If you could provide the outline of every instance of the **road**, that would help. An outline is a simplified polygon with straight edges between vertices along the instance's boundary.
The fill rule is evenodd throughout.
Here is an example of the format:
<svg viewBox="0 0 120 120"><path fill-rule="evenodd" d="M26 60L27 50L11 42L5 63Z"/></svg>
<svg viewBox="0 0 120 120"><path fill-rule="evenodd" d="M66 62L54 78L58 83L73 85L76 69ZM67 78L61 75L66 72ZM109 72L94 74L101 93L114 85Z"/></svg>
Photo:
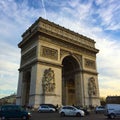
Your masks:
<svg viewBox="0 0 120 120"><path fill-rule="evenodd" d="M91 113L89 113L91 114L84 117L60 117L59 113L44 113L32 112L32 116L31 120L109 120L107 117L100 113L99 114ZM113 119L116 120L120 120L120 118L115 118L117 119Z"/></svg>

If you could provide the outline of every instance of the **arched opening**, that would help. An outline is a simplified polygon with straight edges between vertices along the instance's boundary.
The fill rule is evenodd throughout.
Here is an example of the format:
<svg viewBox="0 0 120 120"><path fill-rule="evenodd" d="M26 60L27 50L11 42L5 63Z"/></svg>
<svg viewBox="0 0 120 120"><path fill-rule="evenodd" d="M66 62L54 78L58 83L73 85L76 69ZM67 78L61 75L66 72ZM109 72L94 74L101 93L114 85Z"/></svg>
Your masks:
<svg viewBox="0 0 120 120"><path fill-rule="evenodd" d="M79 69L80 69L79 65L77 61L74 57L70 56L68 56L64 58L62 62L63 67L62 70L62 104L65 105L74 105L72 104L76 105L78 100L76 99L78 99L77 95L77 91L76 91L78 87L78 85L76 85L80 82L78 82L78 78L77 76L79 73Z"/></svg>
<svg viewBox="0 0 120 120"><path fill-rule="evenodd" d="M24 73L23 82L23 99L22 104L24 105L28 105L29 103L29 99L30 85L31 75L30 71L28 71Z"/></svg>

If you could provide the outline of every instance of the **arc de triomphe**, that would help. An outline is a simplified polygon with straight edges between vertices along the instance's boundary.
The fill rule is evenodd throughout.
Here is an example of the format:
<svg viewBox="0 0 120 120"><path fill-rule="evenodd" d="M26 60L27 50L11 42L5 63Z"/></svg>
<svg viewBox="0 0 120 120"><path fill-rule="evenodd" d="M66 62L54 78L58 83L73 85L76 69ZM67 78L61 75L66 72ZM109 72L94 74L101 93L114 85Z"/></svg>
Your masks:
<svg viewBox="0 0 120 120"><path fill-rule="evenodd" d="M78 105L87 106L91 105L95 106L100 104L99 96L98 75L96 67L96 54L100 51L95 48L95 41L91 39L60 26L54 23L44 19L40 17L40 18L25 31L22 36L22 41L18 45L21 50L21 61L19 71L19 77L16 103L22 105L31 105L36 108L42 103L51 103L57 105L73 105L71 104Z"/></svg>

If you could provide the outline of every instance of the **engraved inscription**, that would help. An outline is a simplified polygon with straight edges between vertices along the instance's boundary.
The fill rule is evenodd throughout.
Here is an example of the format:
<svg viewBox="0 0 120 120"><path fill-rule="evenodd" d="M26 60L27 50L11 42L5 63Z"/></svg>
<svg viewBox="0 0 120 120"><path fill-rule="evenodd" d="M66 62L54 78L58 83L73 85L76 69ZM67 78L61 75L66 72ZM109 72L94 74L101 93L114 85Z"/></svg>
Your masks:
<svg viewBox="0 0 120 120"><path fill-rule="evenodd" d="M42 46L41 49L41 56L44 57L56 60L58 59L58 51L55 49L50 48L48 47Z"/></svg>
<svg viewBox="0 0 120 120"><path fill-rule="evenodd" d="M85 67L89 68L96 69L95 62L95 61L87 59L85 59L85 64L84 62L85 66Z"/></svg>

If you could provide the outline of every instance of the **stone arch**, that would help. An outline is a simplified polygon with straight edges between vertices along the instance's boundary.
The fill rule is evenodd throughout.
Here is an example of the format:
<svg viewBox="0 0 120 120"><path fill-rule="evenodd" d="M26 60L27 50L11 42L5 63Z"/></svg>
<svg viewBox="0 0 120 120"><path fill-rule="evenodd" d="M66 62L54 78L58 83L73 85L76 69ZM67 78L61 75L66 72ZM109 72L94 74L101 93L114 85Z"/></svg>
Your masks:
<svg viewBox="0 0 120 120"><path fill-rule="evenodd" d="M61 63L61 65L64 59L65 58L69 56L71 56L75 59L79 66L80 70L84 69L82 67L82 56L80 56L80 55L69 52L63 52L62 56L61 54L61 60L60 58Z"/></svg>
<svg viewBox="0 0 120 120"><path fill-rule="evenodd" d="M63 64L62 71L62 104L64 105L68 104L70 105L74 104L75 105L80 104L80 98L78 97L78 93L79 94L77 90L80 88L80 79L81 81L80 74L80 66L78 62L73 56L69 55L65 57L64 58L62 61L62 66Z"/></svg>
<svg viewBox="0 0 120 120"><path fill-rule="evenodd" d="M28 105L29 103L29 98L30 88L31 76L31 72L30 71L26 71L25 73L24 71L23 78L23 92L24 90L22 97L22 105Z"/></svg>
<svg viewBox="0 0 120 120"><path fill-rule="evenodd" d="M98 80L98 75L96 67L96 54L100 51L95 48L95 41L89 38L74 32L58 25L45 19L39 18L36 22L29 27L29 29L24 32L22 36L22 41L17 45L21 50L21 59L19 71L19 78L17 96L16 103L24 105L24 104L28 104L32 105L36 108L38 108L39 104L44 103L62 104L66 104L89 105L100 105L99 97ZM96 83L97 94L93 93L91 96L91 91L88 95L88 77L94 76ZM47 89L42 89L46 87L46 84L42 80L42 78L48 79L46 72L43 70L49 70L48 74L52 70L54 71L55 81L52 83L55 84L51 86L51 81L47 82L49 83ZM72 98L74 98L70 101L68 101ZM64 92L62 95L62 90ZM67 87L66 85L67 82Z"/></svg>

